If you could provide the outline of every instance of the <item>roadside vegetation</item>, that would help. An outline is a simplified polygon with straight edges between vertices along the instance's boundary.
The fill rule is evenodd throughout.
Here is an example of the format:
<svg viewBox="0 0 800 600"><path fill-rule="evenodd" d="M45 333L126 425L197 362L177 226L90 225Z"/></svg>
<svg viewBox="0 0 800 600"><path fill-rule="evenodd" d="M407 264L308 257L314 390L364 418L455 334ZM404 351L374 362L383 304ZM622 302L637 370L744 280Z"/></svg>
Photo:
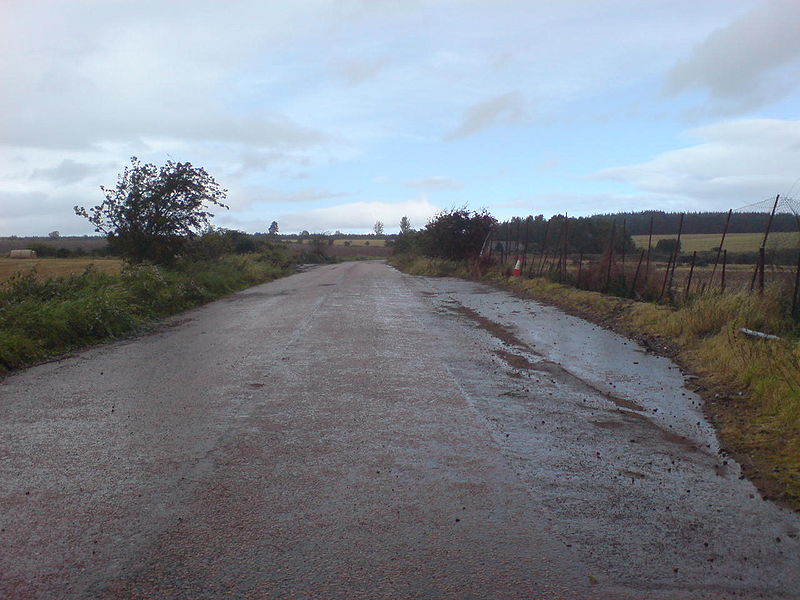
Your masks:
<svg viewBox="0 0 800 600"><path fill-rule="evenodd" d="M181 259L168 266L144 263L126 264L118 274L103 272L91 265L81 273L58 277L38 277L35 271L19 272L8 279L0 288L0 372L22 367L74 349L112 338L128 335L141 330L156 319L197 306L229 293L288 274L293 271L294 258L281 247L268 246L257 253L241 255L226 255L209 259Z"/></svg>
<svg viewBox="0 0 800 600"><path fill-rule="evenodd" d="M114 259L82 258L54 258L19 261L0 260L0 296L0 373L21 367L97 342L134 333L152 324L154 320L193 307L241 289L286 275L294 270L297 258L282 245L253 235L210 227L208 206L224 207L225 193L205 171L184 163L169 162L163 167L144 165L134 158L113 189L104 189L107 200L89 210L75 206L75 213L85 217L105 236Z"/></svg>
<svg viewBox="0 0 800 600"><path fill-rule="evenodd" d="M529 271L522 276L510 276L510 268L481 252L481 244L474 240L463 248L463 252L446 257L428 250L438 243L442 228L435 221L452 222L452 213L442 213L423 230L398 238L397 252L390 262L399 269L414 275L460 277L504 286L518 294L556 305L568 311L616 330L642 342L653 350L673 357L688 371L698 377L695 381L697 389L704 397L707 412L717 427L722 445L742 463L746 473L762 490L765 496L800 510L800 325L792 311L792 287L778 281L759 294L747 290L707 291L686 297L665 297L661 303L640 301L578 288L553 281L555 273L545 271L541 277ZM744 335L741 328L769 333L781 339L766 339ZM591 268L599 270L607 268L600 263ZM591 278L592 272L584 272L584 277Z"/></svg>

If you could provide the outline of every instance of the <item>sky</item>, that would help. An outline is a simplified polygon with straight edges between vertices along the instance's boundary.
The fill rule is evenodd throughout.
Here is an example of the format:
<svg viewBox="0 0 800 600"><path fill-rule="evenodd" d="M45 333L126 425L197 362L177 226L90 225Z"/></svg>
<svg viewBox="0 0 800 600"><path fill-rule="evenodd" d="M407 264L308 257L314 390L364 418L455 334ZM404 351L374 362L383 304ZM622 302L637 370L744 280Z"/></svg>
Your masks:
<svg viewBox="0 0 800 600"><path fill-rule="evenodd" d="M455 208L486 209L501 220L531 214L584 216L600 213L643 210L692 211L736 209L780 194L800 196L800 0L203 0L0 0L0 235L94 234L93 226L73 212L75 204L89 208L104 200L100 186L112 187L132 156L159 166L170 160L205 168L226 191L229 210L215 210L214 225L249 232L265 232L274 220L282 232L369 232L379 219L392 234L404 215L419 229L439 211Z"/></svg>

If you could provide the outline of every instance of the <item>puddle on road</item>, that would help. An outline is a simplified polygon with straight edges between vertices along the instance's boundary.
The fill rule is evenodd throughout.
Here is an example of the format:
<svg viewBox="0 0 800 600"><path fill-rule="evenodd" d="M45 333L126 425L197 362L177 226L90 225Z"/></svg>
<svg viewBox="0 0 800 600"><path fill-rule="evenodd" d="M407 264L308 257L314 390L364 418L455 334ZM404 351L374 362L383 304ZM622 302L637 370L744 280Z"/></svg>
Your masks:
<svg viewBox="0 0 800 600"><path fill-rule="evenodd" d="M504 350L495 350L495 353L514 369L523 370L535 370L548 373L557 377L570 379L593 393L598 394L620 407L644 412L646 408L635 402L612 394L595 386L556 363L542 359L532 362L522 355ZM444 303L449 311L466 317L473 321L482 329L506 344L517 348L538 358L542 355L534 351L509 328L490 319L450 298ZM516 314L521 311L511 311Z"/></svg>

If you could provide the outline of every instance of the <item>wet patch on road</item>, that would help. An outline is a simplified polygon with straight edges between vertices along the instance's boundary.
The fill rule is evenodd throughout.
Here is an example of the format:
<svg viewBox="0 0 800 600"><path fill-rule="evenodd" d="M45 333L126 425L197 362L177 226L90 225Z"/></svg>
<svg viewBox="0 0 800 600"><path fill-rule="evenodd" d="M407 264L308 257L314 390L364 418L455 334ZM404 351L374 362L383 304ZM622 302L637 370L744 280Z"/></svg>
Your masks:
<svg viewBox="0 0 800 600"><path fill-rule="evenodd" d="M456 301L451 299L445 302L446 308L455 313L466 317L475 322L479 327L507 344L511 346L515 346L529 352L532 352L528 345L518 338L510 328L495 322Z"/></svg>

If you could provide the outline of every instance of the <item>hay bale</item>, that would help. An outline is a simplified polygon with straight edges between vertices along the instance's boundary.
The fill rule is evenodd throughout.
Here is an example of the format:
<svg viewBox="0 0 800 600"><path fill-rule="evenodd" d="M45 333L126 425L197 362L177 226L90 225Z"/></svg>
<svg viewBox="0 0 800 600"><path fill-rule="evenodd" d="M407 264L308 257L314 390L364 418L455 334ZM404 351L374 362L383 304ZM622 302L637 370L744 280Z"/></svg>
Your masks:
<svg viewBox="0 0 800 600"><path fill-rule="evenodd" d="M25 259L32 258L37 258L37 254L35 250L27 249L17 249L15 250L11 250L9 254L10 258L21 258Z"/></svg>

